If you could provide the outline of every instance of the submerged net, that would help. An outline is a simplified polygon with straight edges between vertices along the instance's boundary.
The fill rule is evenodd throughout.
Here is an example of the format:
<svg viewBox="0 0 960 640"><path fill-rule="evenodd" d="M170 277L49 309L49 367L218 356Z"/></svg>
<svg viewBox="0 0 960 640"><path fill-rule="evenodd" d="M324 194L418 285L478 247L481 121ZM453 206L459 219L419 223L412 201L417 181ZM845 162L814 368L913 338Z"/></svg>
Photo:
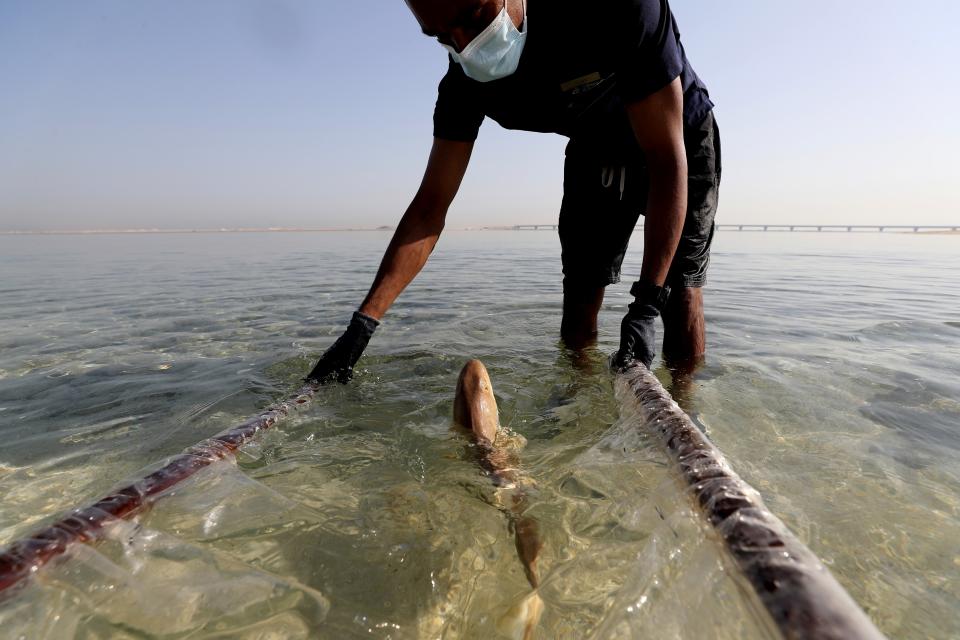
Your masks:
<svg viewBox="0 0 960 640"><path fill-rule="evenodd" d="M65 637L82 629L91 637L198 635L204 637L494 637L501 612L530 594L501 519L483 500L464 499L463 489L491 491L485 482L444 469L427 484L386 464L358 465L348 458L327 469L319 461L348 451L383 460L398 459L396 445L369 433L338 452L322 441L268 465L269 475L246 472L227 462L242 445L314 396L309 385L267 411L192 448L103 499L10 546L0 556L0 590L9 597L24 593L31 582L39 586L24 597L10 597L2 623L17 637ZM537 637L772 637L875 638L881 635L817 559L763 505L648 371L637 367L618 379L621 416L600 442L557 465L539 482L541 495L530 511L545 524L547 558L540 593L548 606ZM619 479L660 453L649 450L650 433L660 437L677 473L649 474L626 486ZM243 448L247 456L268 450L274 432ZM434 441L411 443L421 463ZM448 440L435 447L449 457ZM557 408L575 413L575 404Z"/></svg>
<svg viewBox="0 0 960 640"><path fill-rule="evenodd" d="M46 564L64 553L71 544L81 542L93 542L102 538L106 525L116 519L129 518L147 507L162 494L211 464L229 456L258 433L273 426L296 406L306 404L316 391L314 385L306 385L290 397L243 423L196 445L162 464L159 469L117 490L86 507L74 510L67 516L23 539L13 543L0 553L0 595L18 585Z"/></svg>

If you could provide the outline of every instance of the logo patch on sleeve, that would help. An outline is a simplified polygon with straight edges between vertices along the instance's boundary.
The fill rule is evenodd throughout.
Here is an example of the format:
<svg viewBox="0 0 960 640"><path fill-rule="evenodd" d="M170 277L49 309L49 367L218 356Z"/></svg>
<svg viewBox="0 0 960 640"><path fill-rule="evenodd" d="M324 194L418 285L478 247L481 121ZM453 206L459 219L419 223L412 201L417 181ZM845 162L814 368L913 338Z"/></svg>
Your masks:
<svg viewBox="0 0 960 640"><path fill-rule="evenodd" d="M590 90L602 82L603 78L599 72L594 72L562 83L560 86L561 91L565 93L571 93L575 94Z"/></svg>

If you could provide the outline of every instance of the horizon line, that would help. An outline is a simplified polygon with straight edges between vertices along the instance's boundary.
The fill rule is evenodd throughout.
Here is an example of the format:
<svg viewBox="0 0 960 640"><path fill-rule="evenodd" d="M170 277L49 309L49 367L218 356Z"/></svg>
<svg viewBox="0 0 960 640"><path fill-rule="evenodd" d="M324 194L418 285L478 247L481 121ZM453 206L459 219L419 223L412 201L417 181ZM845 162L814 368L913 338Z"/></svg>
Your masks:
<svg viewBox="0 0 960 640"><path fill-rule="evenodd" d="M174 228L117 228L73 229L32 229L22 230L14 229L0 230L0 236L41 235L128 235L151 234L219 234L242 233L326 233L395 231L395 227L388 224L368 227L265 227ZM899 229L904 228L931 229L957 229L960 225L934 225L838 224L818 225L814 224L794 225L779 223L723 223L718 225L726 228L739 227L793 227L880 228ZM520 225L492 225L472 226L450 229L454 231L486 231L519 230L525 228L555 228L557 223L535 223ZM639 223L638 228L644 226Z"/></svg>
<svg viewBox="0 0 960 640"><path fill-rule="evenodd" d="M130 228L58 229L0 230L0 235L12 236L19 235L94 235L117 234L205 234L228 233L282 233L305 232L315 233L320 232L357 232L394 231L394 226L383 225L375 227L279 227L197 228Z"/></svg>

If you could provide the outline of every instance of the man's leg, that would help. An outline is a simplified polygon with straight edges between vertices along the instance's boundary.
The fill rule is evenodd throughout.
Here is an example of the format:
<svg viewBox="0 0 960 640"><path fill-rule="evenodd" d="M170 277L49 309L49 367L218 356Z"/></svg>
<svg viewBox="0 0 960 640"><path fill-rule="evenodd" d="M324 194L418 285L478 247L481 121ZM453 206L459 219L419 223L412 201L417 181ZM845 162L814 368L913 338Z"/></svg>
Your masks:
<svg viewBox="0 0 960 640"><path fill-rule="evenodd" d="M632 234L646 198L645 184L639 178L641 171L635 163L627 169L620 165L613 167L590 155L582 156L567 150L564 173L564 195L559 218L559 231L562 253L564 295L561 337L565 345L581 356L584 349L596 344L598 315L604 300L605 287L620 281L621 266ZM588 365L588 360L582 360L580 364Z"/></svg>
<svg viewBox="0 0 960 640"><path fill-rule="evenodd" d="M682 287L673 291L663 314L664 331L663 352L666 360L680 364L686 362L695 362L704 356L706 345L702 287Z"/></svg>
<svg viewBox="0 0 960 640"><path fill-rule="evenodd" d="M598 332L597 320L604 298L605 288L575 283L565 278L564 283L563 314L561 325L561 337L563 341L570 349L581 350L595 344Z"/></svg>
<svg viewBox="0 0 960 640"><path fill-rule="evenodd" d="M677 374L692 374L703 360L706 349L703 292L715 228L714 222L717 209L721 170L721 155L719 134L714 116L711 112L699 126L685 129L685 139L688 157L688 209L683 231L668 279L672 292L663 316L664 330L663 352L666 364Z"/></svg>
<svg viewBox="0 0 960 640"><path fill-rule="evenodd" d="M664 329L664 341L663 346L664 364L670 369L672 382L669 389L672 396L684 410L692 415L696 415L694 401L694 376L704 361L706 346L702 287L678 287L672 294L663 313Z"/></svg>

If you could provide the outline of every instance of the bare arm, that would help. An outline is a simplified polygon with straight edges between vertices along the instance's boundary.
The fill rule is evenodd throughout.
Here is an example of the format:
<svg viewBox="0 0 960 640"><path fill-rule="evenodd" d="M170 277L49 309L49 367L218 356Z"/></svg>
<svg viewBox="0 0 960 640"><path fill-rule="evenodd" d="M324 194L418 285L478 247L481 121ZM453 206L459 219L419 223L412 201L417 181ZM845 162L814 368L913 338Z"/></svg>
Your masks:
<svg viewBox="0 0 960 640"><path fill-rule="evenodd" d="M683 99L681 83L678 77L668 86L645 99L627 106L627 112L637 140L646 157L650 180L644 234L644 252L641 279L660 286L664 284L681 235L687 209L687 166L683 132Z"/></svg>
<svg viewBox="0 0 960 640"><path fill-rule="evenodd" d="M466 171L473 148L473 142L450 141L435 138L421 185L402 218L384 255L372 286L360 308L360 312L379 320L400 294L421 270L435 246L443 229L447 211L459 188Z"/></svg>

